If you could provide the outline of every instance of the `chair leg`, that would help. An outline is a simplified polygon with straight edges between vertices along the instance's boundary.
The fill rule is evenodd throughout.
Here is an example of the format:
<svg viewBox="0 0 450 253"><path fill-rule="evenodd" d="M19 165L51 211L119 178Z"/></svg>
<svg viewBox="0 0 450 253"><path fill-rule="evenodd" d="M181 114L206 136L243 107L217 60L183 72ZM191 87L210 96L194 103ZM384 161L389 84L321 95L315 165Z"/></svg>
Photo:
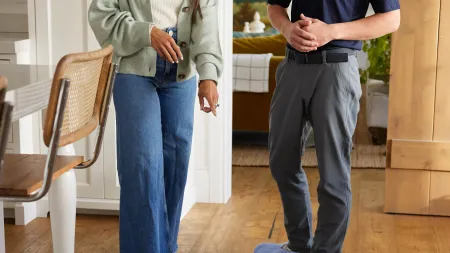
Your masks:
<svg viewBox="0 0 450 253"><path fill-rule="evenodd" d="M4 216L3 201L0 201L0 253L4 253L6 252L5 245L5 239L4 222Z"/></svg>
<svg viewBox="0 0 450 253"><path fill-rule="evenodd" d="M74 253L75 243L76 207L76 179L74 170L69 170L53 182L49 194L51 229L52 233L53 249L53 253ZM74 155L75 153L72 145L68 145L72 147L65 147L58 150L58 155Z"/></svg>

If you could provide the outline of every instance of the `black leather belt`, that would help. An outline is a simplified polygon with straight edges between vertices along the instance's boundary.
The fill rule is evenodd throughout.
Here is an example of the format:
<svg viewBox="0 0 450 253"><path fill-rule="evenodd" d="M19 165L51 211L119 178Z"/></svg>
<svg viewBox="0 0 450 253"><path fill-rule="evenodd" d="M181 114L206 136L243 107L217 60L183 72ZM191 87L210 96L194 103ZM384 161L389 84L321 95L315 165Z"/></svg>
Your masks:
<svg viewBox="0 0 450 253"><path fill-rule="evenodd" d="M343 48L333 49L304 53L287 48L286 51L286 57L290 60L294 61L298 64L316 64L333 63L337 63L348 62L349 55L356 55L356 51L352 49Z"/></svg>

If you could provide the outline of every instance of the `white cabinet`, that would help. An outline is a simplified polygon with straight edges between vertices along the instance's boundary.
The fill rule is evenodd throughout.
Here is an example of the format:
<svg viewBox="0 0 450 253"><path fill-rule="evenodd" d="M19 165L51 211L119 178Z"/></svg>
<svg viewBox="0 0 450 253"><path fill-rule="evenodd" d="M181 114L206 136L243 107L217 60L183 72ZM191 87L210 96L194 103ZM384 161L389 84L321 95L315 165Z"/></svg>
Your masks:
<svg viewBox="0 0 450 253"><path fill-rule="evenodd" d="M16 55L14 54L0 54L0 64L16 64Z"/></svg>
<svg viewBox="0 0 450 253"><path fill-rule="evenodd" d="M12 127L10 129L6 151L8 153L19 153L20 149L20 139L19 122L14 122L12 125Z"/></svg>
<svg viewBox="0 0 450 253"><path fill-rule="evenodd" d="M103 154L101 154L95 165L90 168L76 171L77 185L77 196L81 198L104 199L104 183L103 177L104 173L103 168ZM96 136L94 133L85 140L80 141L75 144L75 148L77 155L83 155L87 159L91 158L95 147L95 142Z"/></svg>
<svg viewBox="0 0 450 253"><path fill-rule="evenodd" d="M113 103L111 105L100 156L93 167L83 170L76 171L77 185L77 196L80 198L111 200L119 200L120 190L117 173L116 136L115 113ZM80 141L75 144L75 148L77 155L83 155L87 159L93 156L97 134L95 131L87 140ZM85 208L89 206L84 206Z"/></svg>
<svg viewBox="0 0 450 253"><path fill-rule="evenodd" d="M104 190L106 199L119 199L120 195L120 189L118 177L117 172L117 167L116 136L116 119L114 105L112 102L110 109L110 111L107 123L107 127L105 133L105 139L103 149L105 159L104 160L104 180L105 186Z"/></svg>

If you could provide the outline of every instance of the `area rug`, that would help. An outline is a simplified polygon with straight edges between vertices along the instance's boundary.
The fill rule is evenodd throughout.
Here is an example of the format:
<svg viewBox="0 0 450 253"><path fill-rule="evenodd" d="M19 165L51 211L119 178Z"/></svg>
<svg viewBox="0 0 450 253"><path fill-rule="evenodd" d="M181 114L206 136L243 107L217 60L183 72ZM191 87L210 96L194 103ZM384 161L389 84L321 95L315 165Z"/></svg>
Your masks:
<svg viewBox="0 0 450 253"><path fill-rule="evenodd" d="M385 168L386 158L385 154L386 148L385 146L368 145L356 145L352 152L352 168ZM256 146L233 146L233 166L254 167L269 167L269 154L266 147ZM302 160L302 167L318 167L315 148L307 148Z"/></svg>

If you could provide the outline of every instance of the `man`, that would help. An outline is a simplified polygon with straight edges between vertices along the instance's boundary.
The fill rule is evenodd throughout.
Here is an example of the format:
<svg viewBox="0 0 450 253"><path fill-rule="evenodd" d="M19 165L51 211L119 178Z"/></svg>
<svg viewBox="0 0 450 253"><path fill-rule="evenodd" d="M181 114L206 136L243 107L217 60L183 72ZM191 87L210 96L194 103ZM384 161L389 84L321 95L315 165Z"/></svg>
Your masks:
<svg viewBox="0 0 450 253"><path fill-rule="evenodd" d="M255 249L255 253L285 253L289 252L308 253L341 253L344 240L348 225L351 205L350 165L350 154L352 146L352 136L355 130L361 92L358 67L355 52L361 49L361 41L382 36L397 30L400 23L399 0L293 0L290 22L286 10L291 0L269 0L268 14L273 26L285 36L288 42L286 57L277 70L277 87L272 100L270 116L270 135L269 142L271 171L280 191L285 217L285 226L289 241L286 245L264 244L260 245ZM306 138L302 135L306 122L312 123L320 175L320 182L317 190L319 204L317 228L313 239L312 224L312 214L307 179L301 165L299 157ZM370 1L376 14L365 18Z"/></svg>

